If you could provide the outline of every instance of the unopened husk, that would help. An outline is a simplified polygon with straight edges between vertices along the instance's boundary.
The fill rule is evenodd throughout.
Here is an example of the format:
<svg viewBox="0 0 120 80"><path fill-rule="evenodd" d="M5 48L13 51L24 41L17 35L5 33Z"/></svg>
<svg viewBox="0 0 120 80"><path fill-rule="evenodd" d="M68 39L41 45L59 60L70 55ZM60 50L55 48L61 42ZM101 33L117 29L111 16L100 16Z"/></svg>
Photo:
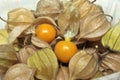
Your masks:
<svg viewBox="0 0 120 80"><path fill-rule="evenodd" d="M103 71L104 75L113 74L111 73L119 72L120 70L120 54L118 53L108 52L106 55L102 56L102 60L100 64L100 70Z"/></svg>
<svg viewBox="0 0 120 80"><path fill-rule="evenodd" d="M120 45L119 47L120 41L120 20L116 25L111 28L102 38L101 43L102 41L103 46L113 51L120 52Z"/></svg>
<svg viewBox="0 0 120 80"><path fill-rule="evenodd" d="M45 48L40 50L39 50L34 53L33 55L29 57L27 61L27 65L30 67L36 68L37 69L36 74L35 73L36 78L44 80L55 80L56 72L57 74L58 66L57 57L56 57L54 52L50 49L49 48Z"/></svg>
<svg viewBox="0 0 120 80"><path fill-rule="evenodd" d="M37 70L33 68L29 68L26 64L20 63L18 64L14 64L16 65L11 66L5 74L3 78L3 80L36 80L34 78L35 70Z"/></svg>
<svg viewBox="0 0 120 80"><path fill-rule="evenodd" d="M95 49L89 48L88 49L82 50L81 50L74 55L70 61L69 66L69 71L70 75L69 76L69 80L84 79L88 79L92 77L94 74L95 76L95 74L98 70L98 56L95 54L97 53Z"/></svg>
<svg viewBox="0 0 120 80"><path fill-rule="evenodd" d="M17 63L18 62L16 54L16 52L13 46L11 45L5 44L7 45L0 45L0 68L1 72L0 70L1 73L0 74L6 72L7 69L11 66Z"/></svg>

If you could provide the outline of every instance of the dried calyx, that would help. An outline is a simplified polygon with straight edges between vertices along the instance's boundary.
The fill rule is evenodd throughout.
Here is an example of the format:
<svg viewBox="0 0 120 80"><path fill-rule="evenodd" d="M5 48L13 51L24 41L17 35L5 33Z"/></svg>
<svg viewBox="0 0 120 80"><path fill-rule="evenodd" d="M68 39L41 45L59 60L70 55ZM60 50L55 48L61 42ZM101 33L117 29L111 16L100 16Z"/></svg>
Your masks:
<svg viewBox="0 0 120 80"><path fill-rule="evenodd" d="M57 19L58 14L61 12L62 8L62 6L59 0L41 0L37 3L37 7L35 12L35 16L38 17L44 16L48 16L54 19Z"/></svg>
<svg viewBox="0 0 120 80"><path fill-rule="evenodd" d="M69 80L69 77L68 79L69 75L69 72L68 67L61 65L60 66L60 67L56 76L56 80Z"/></svg>
<svg viewBox="0 0 120 80"><path fill-rule="evenodd" d="M120 66L119 68L120 64L119 66L120 62L120 53L111 52L107 52L107 54L104 54L103 52L102 59L100 65L100 69L103 73L105 75L111 74L117 72L119 72L120 70Z"/></svg>
<svg viewBox="0 0 120 80"><path fill-rule="evenodd" d="M14 9L8 12L7 28L7 29L9 32L9 36L8 41L10 44L15 42L15 41L18 37L23 36L29 33L28 31L27 31L30 26L34 20L35 19L33 14L30 10L23 8L18 8Z"/></svg>
<svg viewBox="0 0 120 80"><path fill-rule="evenodd" d="M91 13L96 12L103 12L102 8L99 6L95 4L92 4L97 0L95 0L91 2L88 0L73 0L73 6L75 6L79 11L81 15L80 14L80 18L82 18L86 16Z"/></svg>
<svg viewBox="0 0 120 80"><path fill-rule="evenodd" d="M97 53L99 52L95 51L97 50L93 48L89 48L87 49L81 50L74 55L70 61L69 66L69 72L70 76L69 74L69 80L84 79L88 79L92 77L94 74L95 76L95 74L98 70L98 63L99 65L98 61L99 63Z"/></svg>
<svg viewBox="0 0 120 80"><path fill-rule="evenodd" d="M100 40L103 35L109 30L111 26L111 22L105 17L109 15L104 14L104 13L101 7L96 5L91 2L87 0L79 0L75 1L73 0L73 2L71 3L66 4L65 8L64 9L58 16L58 27L60 31L60 34L65 38L69 38L74 42L77 44L80 44L86 42L87 40L90 41L95 41Z"/></svg>
<svg viewBox="0 0 120 80"><path fill-rule="evenodd" d="M110 29L111 25L111 24L107 19L105 14L101 12L95 12L88 14L88 15L81 19L80 24L80 32L77 37L76 37L79 42L80 39L84 39L89 41L93 41L100 40L103 35Z"/></svg>
<svg viewBox="0 0 120 80"><path fill-rule="evenodd" d="M42 49L37 51L31 56L27 59L27 65L30 67L38 69L37 70L35 76L36 78L44 80L55 80L55 77L58 70L58 65L57 56L56 58L54 51L53 53L52 49L46 48Z"/></svg>
<svg viewBox="0 0 120 80"><path fill-rule="evenodd" d="M65 38L71 38L72 39L73 38L78 34L79 30L79 23L80 25L79 21L80 21L79 17L80 15L78 11L75 7L70 4L68 6L67 4L63 12L61 12L58 16L58 27L60 31L60 35L64 37Z"/></svg>
<svg viewBox="0 0 120 80"><path fill-rule="evenodd" d="M103 46L111 50L111 51L120 52L120 45L119 47L120 39L120 20L116 25L111 28L102 38L101 43L102 41Z"/></svg>
<svg viewBox="0 0 120 80"><path fill-rule="evenodd" d="M18 62L16 54L16 52L13 46L11 45L5 44L7 45L0 45L0 74L6 72L7 69L11 66L17 63Z"/></svg>
<svg viewBox="0 0 120 80"><path fill-rule="evenodd" d="M25 46L24 48L21 48L17 54L17 59L18 57L19 62L26 63L27 63L27 60L31 55L35 53L36 49L34 46L31 45L27 45L29 46Z"/></svg>
<svg viewBox="0 0 120 80"><path fill-rule="evenodd" d="M17 26L22 25L28 24L32 23L34 19L35 19L33 14L32 13L32 12L27 9L23 8L17 8L15 9L14 9L8 12L8 16L7 25L7 29L11 31L12 30Z"/></svg>
<svg viewBox="0 0 120 80"><path fill-rule="evenodd" d="M8 37L9 35L6 29L0 29L0 45L7 44L8 44Z"/></svg>
<svg viewBox="0 0 120 80"><path fill-rule="evenodd" d="M35 80L34 77L34 76L36 69L32 68L29 68L26 64L20 63L18 64L16 64L10 67L6 73L3 78L3 80Z"/></svg>

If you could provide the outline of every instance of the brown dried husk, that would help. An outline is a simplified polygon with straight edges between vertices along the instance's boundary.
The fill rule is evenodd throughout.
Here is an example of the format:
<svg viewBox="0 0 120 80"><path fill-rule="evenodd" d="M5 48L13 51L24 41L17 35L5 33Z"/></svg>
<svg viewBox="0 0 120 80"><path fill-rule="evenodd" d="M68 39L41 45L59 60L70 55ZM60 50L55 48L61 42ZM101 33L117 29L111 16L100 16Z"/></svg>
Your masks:
<svg viewBox="0 0 120 80"><path fill-rule="evenodd" d="M7 44L8 44L8 37L9 35L6 29L0 29L0 45Z"/></svg>
<svg viewBox="0 0 120 80"><path fill-rule="evenodd" d="M51 48L51 46L46 42L40 39L35 36L32 36L31 40L32 44L40 48L47 48L45 47Z"/></svg>
<svg viewBox="0 0 120 80"><path fill-rule="evenodd" d="M99 6L95 4L92 3L95 1L95 0L92 2L91 2L88 0L73 0L73 7L74 5L77 9L78 7L78 9L80 13L80 18L82 18L89 14L93 12L103 12L102 8Z"/></svg>
<svg viewBox="0 0 120 80"><path fill-rule="evenodd" d="M29 58L31 55L35 53L36 49L33 45L27 45L29 46L25 46L24 48L21 48L17 54L17 58L19 59L19 62L23 63L27 63L28 56Z"/></svg>
<svg viewBox="0 0 120 80"><path fill-rule="evenodd" d="M9 33L9 36L8 41L11 45L11 43L16 43L14 42L18 39L16 38L23 36L27 34L30 34L29 28L30 26L33 22L35 18L34 17L33 13L27 9L25 8L18 8L14 9L8 12L7 28L7 29Z"/></svg>
<svg viewBox="0 0 120 80"><path fill-rule="evenodd" d="M10 67L6 73L3 78L3 80L36 80L34 78L35 70L37 69L29 68L26 64L20 63L18 64L16 64Z"/></svg>
<svg viewBox="0 0 120 80"><path fill-rule="evenodd" d="M70 3L72 3L72 0L58 0L60 1L63 8L63 10L66 6L67 5Z"/></svg>
<svg viewBox="0 0 120 80"><path fill-rule="evenodd" d="M99 78L104 76L102 71L98 70L95 74L90 80L95 80L93 79Z"/></svg>
<svg viewBox="0 0 120 80"><path fill-rule="evenodd" d="M88 48L88 49L78 51L71 59L69 63L69 73L70 75L69 80L84 79L88 79L92 77L94 74L95 76L95 74L98 70L98 58L97 54L96 49L92 48Z"/></svg>
<svg viewBox="0 0 120 80"><path fill-rule="evenodd" d="M18 38L21 36L25 36L25 34L23 34L25 30L27 30L30 26L32 24L25 24L21 25L23 24L20 25L15 27L9 34L8 40L9 44L10 44L14 43L17 39Z"/></svg>
<svg viewBox="0 0 120 80"><path fill-rule="evenodd" d="M57 19L58 14L61 12L62 8L62 6L60 2L58 1L60 0L41 0L37 3L37 7L35 12L35 16L39 17L44 16L48 16L54 19Z"/></svg>
<svg viewBox="0 0 120 80"><path fill-rule="evenodd" d="M7 25L7 29L11 31L12 30L17 26L24 24L29 24L33 22L34 20L34 16L32 12L25 8L18 8L14 9L8 12L8 16ZM21 25L21 27L22 27L22 26Z"/></svg>
<svg viewBox="0 0 120 80"><path fill-rule="evenodd" d="M36 54L35 52L32 56L29 57L27 61L27 65L30 67L36 68L37 70L35 76L36 78L44 80L55 80L55 77L58 70L58 64L57 57L56 57L54 52L51 50L53 49L45 48L37 51L36 50Z"/></svg>
<svg viewBox="0 0 120 80"><path fill-rule="evenodd" d="M56 76L56 79L54 80L69 80L68 76L69 78L69 72L68 67L60 65L60 67Z"/></svg>
<svg viewBox="0 0 120 80"><path fill-rule="evenodd" d="M67 5L63 12L60 13L58 17L58 24L59 26L58 27L60 31L60 35L64 36L62 37L73 38L78 34L80 25L79 26L80 22L79 24L80 19L80 15L78 11L75 7L70 4L68 5Z"/></svg>
<svg viewBox="0 0 120 80"><path fill-rule="evenodd" d="M39 25L44 23L53 25L56 29L57 24L56 24L55 20L50 17L46 16L41 16L43 17L39 17L34 20L31 26L32 28L32 32L35 33L35 28Z"/></svg>
<svg viewBox="0 0 120 80"><path fill-rule="evenodd" d="M81 39L85 39L91 41L93 41L100 40L103 35L109 30L111 26L111 22L108 21L105 14L101 12L94 12L92 13L91 13L83 18L81 19L80 24L80 32L78 36L77 37L78 41Z"/></svg>
<svg viewBox="0 0 120 80"><path fill-rule="evenodd" d="M120 53L116 53L110 52L109 53L103 56L102 55L102 60L100 64L100 69L103 71L104 75L113 74L111 73L119 72L120 70Z"/></svg>
<svg viewBox="0 0 120 80"><path fill-rule="evenodd" d="M14 46L10 45L6 44L7 45L0 45L0 74L6 72L7 69L11 66L18 62L16 54L16 52L13 47Z"/></svg>

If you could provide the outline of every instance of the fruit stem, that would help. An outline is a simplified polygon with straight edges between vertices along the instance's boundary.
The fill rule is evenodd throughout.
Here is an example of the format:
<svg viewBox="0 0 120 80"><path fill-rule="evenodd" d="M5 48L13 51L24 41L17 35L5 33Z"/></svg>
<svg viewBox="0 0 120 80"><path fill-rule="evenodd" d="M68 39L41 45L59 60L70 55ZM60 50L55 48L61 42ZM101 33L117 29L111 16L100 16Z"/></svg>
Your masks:
<svg viewBox="0 0 120 80"><path fill-rule="evenodd" d="M102 54L97 54L101 57L103 57L109 53L109 51L107 51Z"/></svg>
<svg viewBox="0 0 120 80"><path fill-rule="evenodd" d="M65 41L71 41L71 39L67 37L66 36Z"/></svg>
<svg viewBox="0 0 120 80"><path fill-rule="evenodd" d="M90 3L92 3L96 2L96 0L94 0Z"/></svg>
<svg viewBox="0 0 120 80"><path fill-rule="evenodd" d="M0 19L5 22L7 22L7 21L0 16Z"/></svg>

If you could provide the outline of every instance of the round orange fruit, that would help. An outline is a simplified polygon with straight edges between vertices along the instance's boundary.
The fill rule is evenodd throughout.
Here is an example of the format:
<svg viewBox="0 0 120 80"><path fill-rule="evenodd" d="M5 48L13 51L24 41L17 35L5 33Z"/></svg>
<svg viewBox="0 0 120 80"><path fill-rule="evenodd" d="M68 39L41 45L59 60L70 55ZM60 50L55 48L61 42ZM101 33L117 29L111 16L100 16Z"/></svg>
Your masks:
<svg viewBox="0 0 120 80"><path fill-rule="evenodd" d="M68 63L74 54L78 51L77 47L73 42L67 41L60 41L55 45L54 50L56 55L59 61L63 62L64 63Z"/></svg>
<svg viewBox="0 0 120 80"><path fill-rule="evenodd" d="M55 39L56 34L56 30L53 25L49 24L45 24L47 23L38 25L35 32L37 37L42 40L49 43L50 42L54 39Z"/></svg>

